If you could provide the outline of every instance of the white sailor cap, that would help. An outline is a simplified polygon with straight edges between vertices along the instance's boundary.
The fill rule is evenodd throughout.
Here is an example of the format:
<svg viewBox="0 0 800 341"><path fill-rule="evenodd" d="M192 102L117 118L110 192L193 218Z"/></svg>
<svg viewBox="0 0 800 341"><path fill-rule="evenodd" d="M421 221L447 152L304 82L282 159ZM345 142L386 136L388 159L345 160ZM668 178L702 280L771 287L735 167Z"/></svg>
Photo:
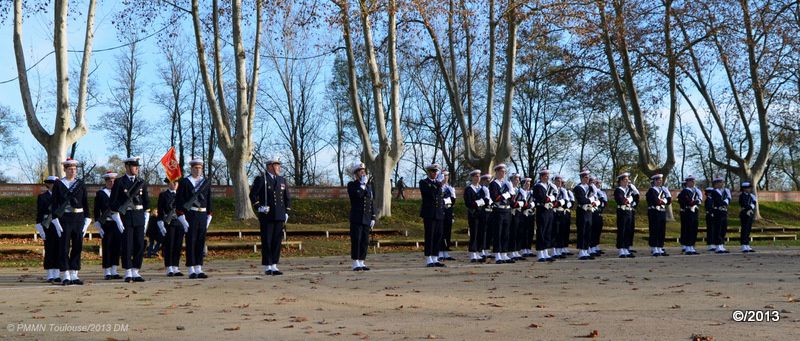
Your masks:
<svg viewBox="0 0 800 341"><path fill-rule="evenodd" d="M558 174L554 176L553 179L554 180L563 180L563 177L559 174Z"/></svg>
<svg viewBox="0 0 800 341"><path fill-rule="evenodd" d="M481 176L481 180L489 180L493 177L489 174L485 174Z"/></svg>
<svg viewBox="0 0 800 341"><path fill-rule="evenodd" d="M589 178L590 182L596 182L598 179L594 176L590 176Z"/></svg>
<svg viewBox="0 0 800 341"><path fill-rule="evenodd" d="M724 182L724 178L717 176L719 177L715 177L712 182L714 183L719 182Z"/></svg>
<svg viewBox="0 0 800 341"><path fill-rule="evenodd" d="M512 173L509 177L509 179L520 178L521 178L520 174L516 173Z"/></svg>
<svg viewBox="0 0 800 341"><path fill-rule="evenodd" d="M440 165L436 163L433 163L428 165L424 168L428 171L437 171L437 173L440 169Z"/></svg>
<svg viewBox="0 0 800 341"><path fill-rule="evenodd" d="M102 176L103 179L115 179L118 175L118 174L110 170L107 170Z"/></svg>
<svg viewBox="0 0 800 341"><path fill-rule="evenodd" d="M532 178L528 177L526 177L523 179L523 183L524 182L528 183L532 181Z"/></svg>
<svg viewBox="0 0 800 341"><path fill-rule="evenodd" d="M622 179L630 176L630 173L626 172L623 173L617 176L617 181L623 180Z"/></svg>
<svg viewBox="0 0 800 341"><path fill-rule="evenodd" d="M282 163L279 156L278 155L274 155L267 159L266 164L268 166L274 164L282 164Z"/></svg>
<svg viewBox="0 0 800 341"><path fill-rule="evenodd" d="M475 176L479 176L481 175L481 171L480 169L476 169L474 170L469 173L470 177Z"/></svg>
<svg viewBox="0 0 800 341"><path fill-rule="evenodd" d="M204 165L204 161L200 158L194 158L190 160L189 163L190 166L199 165Z"/></svg>
<svg viewBox="0 0 800 341"><path fill-rule="evenodd" d="M752 186L750 182L742 182L741 184L741 188L751 188Z"/></svg>
<svg viewBox="0 0 800 341"><path fill-rule="evenodd" d="M62 162L62 165L65 166L76 166L78 165L78 161L71 158L67 158L66 160Z"/></svg>
<svg viewBox="0 0 800 341"><path fill-rule="evenodd" d="M587 169L585 168L578 174L582 177L590 175L592 173Z"/></svg>
<svg viewBox="0 0 800 341"><path fill-rule="evenodd" d="M692 181L696 180L696 178L692 175L688 175L684 180L685 182Z"/></svg>
<svg viewBox="0 0 800 341"><path fill-rule="evenodd" d="M495 171L499 170L500 169L505 169L507 168L506 164L502 163L499 164L494 166L493 169Z"/></svg>
<svg viewBox="0 0 800 341"><path fill-rule="evenodd" d="M445 176L449 176L450 173L446 170L442 170L442 175Z"/></svg>
<svg viewBox="0 0 800 341"><path fill-rule="evenodd" d="M649 179L654 180L661 179L663 178L663 174L659 174L661 173L657 174L656 174L650 177L652 178Z"/></svg>
<svg viewBox="0 0 800 341"><path fill-rule="evenodd" d="M543 169L539 170L538 174L541 175L550 174L551 172L550 170L546 168L541 168Z"/></svg>
<svg viewBox="0 0 800 341"><path fill-rule="evenodd" d="M139 166L139 162L141 158L142 157L137 156L133 156L131 157L130 157L123 159L123 162L126 166L127 165Z"/></svg>
<svg viewBox="0 0 800 341"><path fill-rule="evenodd" d="M50 175L43 181L46 183L53 183L58 180L58 177Z"/></svg>
<svg viewBox="0 0 800 341"><path fill-rule="evenodd" d="M712 187L707 187L706 186L705 191L712 191L715 189Z"/></svg>
<svg viewBox="0 0 800 341"><path fill-rule="evenodd" d="M358 162L355 162L351 165L350 170L351 173L355 173L360 170L362 169L366 169L366 167L364 163L360 161L356 161Z"/></svg>

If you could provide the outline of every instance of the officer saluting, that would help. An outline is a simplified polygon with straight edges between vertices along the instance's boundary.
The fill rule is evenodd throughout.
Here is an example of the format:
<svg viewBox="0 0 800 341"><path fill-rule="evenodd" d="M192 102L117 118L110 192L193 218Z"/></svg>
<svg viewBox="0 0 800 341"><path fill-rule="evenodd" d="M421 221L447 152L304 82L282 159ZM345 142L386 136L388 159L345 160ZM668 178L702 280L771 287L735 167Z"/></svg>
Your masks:
<svg viewBox="0 0 800 341"><path fill-rule="evenodd" d="M68 158L62 163L65 173L65 177L55 182L53 189L53 197L51 207L53 219L52 223L61 234L60 261L60 270L65 273L61 283L65 285L82 285L83 283L78 277L78 272L81 267L81 257L83 238L91 221L89 217L87 195L83 181L76 178L78 161Z"/></svg>
<svg viewBox="0 0 800 341"><path fill-rule="evenodd" d="M53 185L59 179L54 176L49 176L43 181L48 190L38 195L37 200L36 229L44 243L44 259L43 264L46 274L48 283L60 283L59 257L61 252L59 251L60 245L61 232L57 231L50 222L52 218L51 214L52 196Z"/></svg>
<svg viewBox="0 0 800 341"><path fill-rule="evenodd" d="M443 182L443 175L441 174L439 165L434 163L425 167L427 173L427 177L419 182L419 186L422 200L422 205L420 211L420 217L423 218L424 226L424 254L426 258L426 267L444 267L446 266L438 261L438 253L441 247L442 230L444 215L444 201L442 192Z"/></svg>
<svg viewBox="0 0 800 341"><path fill-rule="evenodd" d="M144 237L145 229L149 220L149 198L147 186L144 180L138 176L139 170L139 157L130 157L123 160L127 173L116 180L111 192L111 206L112 218L116 223L118 229L121 233L121 242L122 266L126 269L125 282L145 282L139 273L143 262L143 255L145 247Z"/></svg>
<svg viewBox="0 0 800 341"><path fill-rule="evenodd" d="M281 162L278 157L273 157L266 161L267 173L256 177L250 191L249 196L254 209L258 212L261 234L262 260L265 275L280 275L284 274L276 267L280 257L283 227L289 218L288 213L291 209L291 201L285 179L281 175Z"/></svg>
<svg viewBox="0 0 800 341"><path fill-rule="evenodd" d="M181 253L185 231L184 227L177 217L176 204L177 189L179 188L179 182L165 178L164 182L168 184L168 189L159 194L157 206L158 211L157 224L160 232L164 238L162 253L166 270L166 275L170 277L183 275L179 268Z"/></svg>
<svg viewBox="0 0 800 341"><path fill-rule="evenodd" d="M190 164L191 175L180 180L175 199L176 214L186 233L186 266L189 267L190 279L198 278L203 279L208 277L202 270L204 255L206 234L212 218L211 180L202 175L204 163L201 159L191 159Z"/></svg>
<svg viewBox="0 0 800 341"><path fill-rule="evenodd" d="M755 211L757 203L757 197L752 191L752 186L750 182L743 182L741 185L741 191L739 199L739 202L741 209L739 217L741 222L741 233L740 237L741 245L741 251L744 253L756 252L750 246L750 235L754 218Z"/></svg>
<svg viewBox="0 0 800 341"><path fill-rule="evenodd" d="M121 239L121 235L110 215L110 209L111 193L114 182L118 174L111 171L106 171L102 176L105 183L104 187L96 192L94 207L95 226L102 239L102 247L103 251L102 258L102 266L104 270L104 280L119 279L123 278L118 273L117 268L120 262Z"/></svg>
<svg viewBox="0 0 800 341"><path fill-rule="evenodd" d="M376 220L376 216L373 203L374 199L374 194L372 185L368 180L364 163L360 162L356 162L351 168L351 174L354 179L347 184L348 194L351 206L350 217L351 258L353 262L352 267L353 271L367 271L371 269L364 264L369 244L369 232L374 227Z"/></svg>

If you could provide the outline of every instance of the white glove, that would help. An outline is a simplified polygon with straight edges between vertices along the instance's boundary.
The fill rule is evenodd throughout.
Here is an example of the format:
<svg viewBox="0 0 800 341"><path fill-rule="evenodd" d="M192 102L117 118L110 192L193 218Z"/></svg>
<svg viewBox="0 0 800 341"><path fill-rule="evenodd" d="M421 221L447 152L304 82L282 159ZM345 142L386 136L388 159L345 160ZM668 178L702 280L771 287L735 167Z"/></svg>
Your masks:
<svg viewBox="0 0 800 341"><path fill-rule="evenodd" d="M525 203L524 201L517 201L517 206L520 208L524 207Z"/></svg>
<svg viewBox="0 0 800 341"><path fill-rule="evenodd" d="M752 210L748 210L747 213L748 216L752 216L754 211Z"/></svg>
<svg viewBox="0 0 800 341"><path fill-rule="evenodd" d="M446 205L448 205L452 204L452 200L448 197L445 197L447 198L443 198L445 199L443 200Z"/></svg>
<svg viewBox="0 0 800 341"><path fill-rule="evenodd" d="M118 212L114 212L111 217L112 217L112 220L117 224L118 230L121 232L119 233L124 233L125 228L121 220L120 214Z"/></svg>
<svg viewBox="0 0 800 341"><path fill-rule="evenodd" d="M207 222L206 227L207 231L210 225L211 220L212 222L212 216L210 215L207 216Z"/></svg>
<svg viewBox="0 0 800 341"><path fill-rule="evenodd" d="M82 229L82 238L85 237L86 234L88 230L88 228L91 223L91 218L85 218L84 225Z"/></svg>
<svg viewBox="0 0 800 341"><path fill-rule="evenodd" d="M61 237L63 232L63 227L62 227L58 218L51 220L51 225L53 225L55 227L58 237Z"/></svg>
<svg viewBox="0 0 800 341"><path fill-rule="evenodd" d="M506 192L501 195L504 199L509 199L511 196L512 195L508 192Z"/></svg>
<svg viewBox="0 0 800 341"><path fill-rule="evenodd" d="M145 212L144 215L144 223L145 231L148 227L149 222L150 214L149 212Z"/></svg>
<svg viewBox="0 0 800 341"><path fill-rule="evenodd" d="M442 182L444 180L444 176L442 172L439 172L435 179L435 181L440 182Z"/></svg>
<svg viewBox="0 0 800 341"><path fill-rule="evenodd" d="M376 221L375 220L371 220L370 225L370 229L372 229L375 225Z"/></svg>
<svg viewBox="0 0 800 341"><path fill-rule="evenodd" d="M166 234L166 229L163 221L157 221L157 224L160 231L163 236L167 235Z"/></svg>
<svg viewBox="0 0 800 341"><path fill-rule="evenodd" d="M44 231L42 225L37 223L35 226L36 229L42 240L45 240L46 238L45 232Z"/></svg>
<svg viewBox="0 0 800 341"><path fill-rule="evenodd" d="M285 223L287 223L289 218L288 212L285 216Z"/></svg>
<svg viewBox="0 0 800 341"><path fill-rule="evenodd" d="M179 215L178 218L178 220L184 228L184 232L188 232L189 224L187 220L186 219L185 215Z"/></svg>
<svg viewBox="0 0 800 341"><path fill-rule="evenodd" d="M258 209L258 211L259 213L268 214L270 210L271 209L267 206L259 206Z"/></svg>
<svg viewBox="0 0 800 341"><path fill-rule="evenodd" d="M96 221L94 224L95 228L97 229L100 236L102 239L104 236L104 229L103 231L101 223Z"/></svg>
<svg viewBox="0 0 800 341"><path fill-rule="evenodd" d="M476 200L475 202L477 206L477 207L481 207L485 205L485 203L483 199L478 199L480 200Z"/></svg>

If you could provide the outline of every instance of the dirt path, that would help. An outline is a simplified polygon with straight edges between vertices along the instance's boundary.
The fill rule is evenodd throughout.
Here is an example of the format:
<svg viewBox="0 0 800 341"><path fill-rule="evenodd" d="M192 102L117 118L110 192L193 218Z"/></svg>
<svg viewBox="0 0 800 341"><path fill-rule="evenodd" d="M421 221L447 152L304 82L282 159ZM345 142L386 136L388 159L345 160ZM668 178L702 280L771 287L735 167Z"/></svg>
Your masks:
<svg viewBox="0 0 800 341"><path fill-rule="evenodd" d="M97 268L81 272L86 286L59 287L40 283L41 269L0 269L0 339L175 339L201 336L207 340L240 338L299 339L470 339L499 340L522 339L549 340L580 339L597 330L597 339L687 340L694 334L711 336L716 340L762 339L777 340L800 340L800 250L764 249L754 254L680 256L672 249L673 256L662 258L643 256L633 259L618 259L610 256L594 261L562 260L549 265L531 262L501 265L474 265L458 261L443 269L423 268L421 253L370 255L367 262L374 270L362 274L349 271L349 260L343 257L285 259L281 267L285 276L262 276L255 261L213 261L204 267L211 278L204 280L166 278L160 269L144 268L145 283L128 284L101 280ZM778 310L779 322L733 322L731 313L736 309ZM93 328L102 331L62 332L63 328ZM45 331L23 331L27 328L44 327ZM127 332L113 331L127 325Z"/></svg>

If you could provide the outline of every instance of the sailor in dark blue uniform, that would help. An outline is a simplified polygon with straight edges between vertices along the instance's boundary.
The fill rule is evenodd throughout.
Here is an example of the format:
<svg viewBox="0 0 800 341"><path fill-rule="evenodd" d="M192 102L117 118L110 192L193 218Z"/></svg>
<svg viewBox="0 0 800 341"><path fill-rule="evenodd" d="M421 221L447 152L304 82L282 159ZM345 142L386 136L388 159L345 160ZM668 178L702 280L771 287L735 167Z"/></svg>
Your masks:
<svg viewBox="0 0 800 341"><path fill-rule="evenodd" d="M649 238L648 242L651 249L651 253L653 257L664 256L670 256L663 249L665 241L666 223L666 212L671 202L671 196L668 189L663 186L663 174L656 174L651 177L651 187L646 194L646 199L648 206L648 216Z"/></svg>
<svg viewBox="0 0 800 341"><path fill-rule="evenodd" d="M532 250L533 246L533 240L535 229L535 219L534 215L535 207L531 188L532 188L532 178L525 178L521 189L520 190L524 195L524 199L525 203L521 211L522 217L520 221L519 236L518 238L521 242L521 247L519 254L523 257L534 257L535 255Z"/></svg>
<svg viewBox="0 0 800 341"><path fill-rule="evenodd" d="M552 235L553 231L554 208L561 207L566 204L566 200L560 201L557 198L558 191L555 185L550 182L550 170L546 169L539 170L539 180L533 188L533 196L536 206L536 248L538 255L537 262L553 261L556 259L550 256L548 251L553 245Z"/></svg>
<svg viewBox="0 0 800 341"><path fill-rule="evenodd" d="M489 223L493 225L493 244L492 251L495 255L495 264L512 263L516 263L507 255L510 233L510 229L514 191L513 185L506 179L507 168L505 164L498 164L493 169L495 173L494 179L488 186L493 203L493 209Z"/></svg>
<svg viewBox="0 0 800 341"><path fill-rule="evenodd" d="M442 226L444 218L444 199L442 191L444 176L441 174L439 165L434 163L425 167L427 173L427 177L419 182L419 186L422 199L422 205L420 211L420 217L423 218L424 226L424 254L426 258L426 267L444 267L444 264L438 261L438 254L441 248L442 230Z"/></svg>
<svg viewBox="0 0 800 341"><path fill-rule="evenodd" d="M78 161L69 158L62 163L65 173L65 177L55 182L53 189L53 197L51 206L53 219L52 224L61 232L60 263L59 269L64 273L61 283L65 285L82 285L83 281L79 279L78 272L81 268L81 255L83 244L83 237L86 233L91 221L85 185L82 180L76 178Z"/></svg>
<svg viewBox="0 0 800 341"><path fill-rule="evenodd" d="M288 221L291 208L291 199L285 178L280 175L282 163L278 157L274 156L266 161L266 174L262 174L256 177L250 190L249 196L252 206L256 210L260 225L262 260L265 275L271 275L275 276L284 274L277 267L280 257L284 225Z"/></svg>
<svg viewBox="0 0 800 341"><path fill-rule="evenodd" d="M442 170L443 179L442 192L444 204L444 215L442 230L442 244L438 256L438 261L451 261L456 259L448 255L452 244L452 228L454 221L454 206L456 199L456 193L454 188L449 184L450 174L447 170Z"/></svg>
<svg viewBox="0 0 800 341"><path fill-rule="evenodd" d="M681 233L679 241L682 246L682 252L687 255L696 255L698 254L695 248L697 238L699 217L699 208L702 204L703 200L703 196L702 191L695 186L696 180L694 176L690 175L684 179L684 187L678 195L678 199L680 207Z"/></svg>
<svg viewBox="0 0 800 341"><path fill-rule="evenodd" d="M175 203L176 213L186 235L186 265L189 269L189 279L203 279L208 277L202 269L204 259L206 234L212 219L212 202L210 180L202 175L204 163L201 159L192 159L190 163L190 175L180 180L176 194Z"/></svg>
<svg viewBox="0 0 800 341"><path fill-rule="evenodd" d="M102 239L101 243L102 247L102 266L104 270L104 280L119 279L123 278L119 274L117 268L120 264L121 235L116 225L111 217L110 202L112 188L118 174L111 171L108 171L102 175L105 183L104 187L96 192L94 207L94 225Z"/></svg>
<svg viewBox="0 0 800 341"><path fill-rule="evenodd" d="M577 237L578 259L583 260L587 260L596 258L589 251L591 242L592 230L592 220L593 214L599 205L599 201L595 189L590 182L590 171L585 169L580 172L580 183L573 190L576 199L577 209L576 219Z"/></svg>
<svg viewBox="0 0 800 341"><path fill-rule="evenodd" d="M598 257L604 254L599 245L604 224L602 214L608 203L608 197L606 193L603 189L603 185L601 181L594 176L590 176L590 184L595 192L599 203L592 215L592 235L590 239L590 244L589 253L591 256Z"/></svg>
<svg viewBox="0 0 800 341"><path fill-rule="evenodd" d="M369 242L369 233L374 228L376 221L376 213L374 207L374 195L372 183L368 181L365 164L361 162L357 162L351 168L350 173L354 179L347 184L348 195L351 207L349 216L350 226L351 256L353 263L352 267L353 271L367 271L371 269L365 265Z"/></svg>
<svg viewBox="0 0 800 341"><path fill-rule="evenodd" d="M478 243L481 249L481 257L484 261L488 258L494 258L490 249L494 239L494 234L493 224L490 223L491 215L493 208L493 202L491 198L488 186L492 180L492 176L489 174L483 174L480 178L481 187L483 194L485 204L480 212L480 224L478 229L479 233L479 239Z"/></svg>
<svg viewBox="0 0 800 341"><path fill-rule="evenodd" d="M616 246L619 251L619 258L631 258L636 257L629 251L633 243L633 223L636 197L638 195L630 185L629 173L623 173L617 177L618 186L614 192L614 196L617 206L617 235Z"/></svg>
<svg viewBox="0 0 800 341"><path fill-rule="evenodd" d="M523 216L522 211L525 207L526 203L526 193L521 189L522 181L521 176L516 173L512 173L509 180L511 191L513 194L511 200L512 211L511 222L509 230L508 244L507 249L510 254L508 256L515 261L527 260L519 252L523 241L519 237L519 232L522 225Z"/></svg>
<svg viewBox="0 0 800 341"><path fill-rule="evenodd" d="M122 267L126 269L124 281L129 282L145 282L144 278L139 274L143 261L145 246L145 228L149 221L149 196L146 182L139 175L139 157L130 157L123 160L127 172L115 181L111 193L111 202L110 206L112 217L121 233L121 243Z"/></svg>
<svg viewBox="0 0 800 341"><path fill-rule="evenodd" d="M173 181L165 177L164 182L168 184L168 188L159 194L157 206L158 211L157 222L158 229L164 240L163 244L162 253L166 270L167 277L184 276L179 267L185 232L185 228L178 219L177 214L177 191L179 187L179 180Z"/></svg>
<svg viewBox="0 0 800 341"><path fill-rule="evenodd" d="M482 209L486 204L480 183L481 171L477 169L469 172L470 183L464 188L464 203L467 208L467 218L469 230L469 241L468 250L470 254L470 262L474 263L483 262L480 254L481 248L479 234L479 229L481 222L481 213Z"/></svg>
<svg viewBox="0 0 800 341"><path fill-rule="evenodd" d="M739 216L741 223L741 236L740 234L741 250L744 253L756 252L750 246L750 235L755 215L755 212L757 204L757 197L752 191L752 186L750 182L742 182L741 187L739 201L741 209Z"/></svg>
<svg viewBox="0 0 800 341"><path fill-rule="evenodd" d="M46 272L47 283L61 283L59 264L61 237L61 232L56 231L50 222L52 218L51 214L52 194L53 187L58 178L54 176L48 176L44 181L47 190L37 196L37 202L36 223L35 227L44 244L44 258L43 265Z"/></svg>
<svg viewBox="0 0 800 341"><path fill-rule="evenodd" d="M725 249L724 244L728 228L728 210L732 197L729 189L724 187L725 183L723 177L718 177L713 180L713 187L714 189L711 193L710 197L712 200L712 207L714 218L716 235L714 237L715 242L712 243L716 246L715 253L729 253L729 251Z"/></svg>
<svg viewBox="0 0 800 341"><path fill-rule="evenodd" d="M561 202L565 204L554 209L552 227L553 225L553 241L554 247L552 250L552 258L566 258L567 254L562 254L562 251L566 249L569 239L569 235L571 220L571 215L570 210L572 206L572 200L570 198L570 193L564 185L565 185L564 181L561 175L556 175L553 179L553 183L556 187L557 191L556 201Z"/></svg>

